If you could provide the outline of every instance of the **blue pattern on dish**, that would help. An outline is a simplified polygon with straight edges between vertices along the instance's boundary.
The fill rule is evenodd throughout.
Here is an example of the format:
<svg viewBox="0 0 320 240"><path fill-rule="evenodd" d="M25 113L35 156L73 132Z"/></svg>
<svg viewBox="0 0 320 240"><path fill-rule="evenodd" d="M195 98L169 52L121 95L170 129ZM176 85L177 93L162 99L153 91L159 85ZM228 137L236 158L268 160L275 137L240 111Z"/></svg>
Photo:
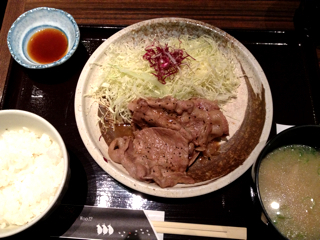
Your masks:
<svg viewBox="0 0 320 240"><path fill-rule="evenodd" d="M12 57L21 65L27 68L38 69L53 67L61 64L68 60L74 53L78 46L80 38L80 34L78 26L72 16L64 11L57 9L45 7L41 7L30 10L18 17L11 27L8 33L7 42ZM55 62L47 64L39 64L30 59L27 53L26 49L28 41L33 34L44 28L55 28L60 30L67 36L68 42L68 53L62 58Z"/></svg>

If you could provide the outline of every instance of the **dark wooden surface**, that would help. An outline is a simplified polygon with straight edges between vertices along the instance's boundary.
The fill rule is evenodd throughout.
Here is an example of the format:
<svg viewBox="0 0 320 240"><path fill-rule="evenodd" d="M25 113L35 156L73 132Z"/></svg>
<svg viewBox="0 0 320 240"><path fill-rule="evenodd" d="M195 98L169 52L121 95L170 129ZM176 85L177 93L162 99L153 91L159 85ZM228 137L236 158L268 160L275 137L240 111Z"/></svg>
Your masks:
<svg viewBox="0 0 320 240"><path fill-rule="evenodd" d="M196 1L190 0L122 0L116 1L104 0L76 1L26 0L25 11L41 5L51 7L60 8L67 11L74 16L79 24L118 25L129 25L147 19L159 17L182 17L191 18L213 24L222 28L261 29L277 29L281 28L288 29L292 29L292 18L294 13L300 2L296 0L276 1L264 0L256 1L254 0L250 1L232 0L218 1L198 0Z"/></svg>
<svg viewBox="0 0 320 240"><path fill-rule="evenodd" d="M249 240L280 239L274 230L261 222L260 217L261 211L255 195L250 169L238 179L229 185L217 191L202 196L182 199L167 199L145 195L128 188L114 180L95 163L82 142L77 129L74 113L74 97L76 85L83 66L94 51L103 41L126 25L149 17L152 11L158 16L163 15L155 7L162 5L156 0L154 6L146 5L147 1L132 1L130 9L130 1L104 1L100 9L97 1L91 1L92 5L85 1L19 1L9 0L6 14L1 31L0 62L1 109L21 109L36 113L51 122L61 134L65 142L70 156L71 176L68 190L62 201L63 204L84 205L165 211L165 220L169 221L247 227ZM267 77L272 93L274 104L274 116L271 137L275 135L275 123L292 125L319 124L320 118L320 103L317 91L320 89L319 70L314 41L302 31L294 29L293 19L288 24L279 25L273 29L249 27L244 20L242 27L235 27L226 20L220 27L239 40L249 49L259 62ZM55 69L35 70L23 68L7 56L6 44L4 38L10 22L24 11L42 5L61 8L73 14L80 25L81 41L78 49L69 61ZM29 230L9 239L48 239L53 228L66 229L58 222L53 222L54 217L50 217ZM204 15L198 14L196 8L192 11L189 4L188 13L183 13L176 10L164 9L167 15L174 10L177 17L186 16L200 20L207 18L208 23L217 23L214 18L220 12L211 7ZM208 3L225 9L224 14L235 6L227 6L232 2L237 3L239 14L252 18L247 9L240 11L240 2L249 2L257 7L256 3L275 5L279 1L226 1L218 3ZM289 19L289 15L293 17L293 9L298 6L298 1L282 1L292 7L282 10L282 19ZM165 235L165 239L208 239L198 237L170 235ZM111 16L94 15L102 9ZM78 2L79 11L70 3ZM117 16L114 13L127 13L132 14ZM176 1L186 8L185 1ZM263 14L257 10L253 15ZM162 0L163 5L170 3ZM139 13L135 18L133 12ZM144 14L139 12L136 8L140 9Z"/></svg>

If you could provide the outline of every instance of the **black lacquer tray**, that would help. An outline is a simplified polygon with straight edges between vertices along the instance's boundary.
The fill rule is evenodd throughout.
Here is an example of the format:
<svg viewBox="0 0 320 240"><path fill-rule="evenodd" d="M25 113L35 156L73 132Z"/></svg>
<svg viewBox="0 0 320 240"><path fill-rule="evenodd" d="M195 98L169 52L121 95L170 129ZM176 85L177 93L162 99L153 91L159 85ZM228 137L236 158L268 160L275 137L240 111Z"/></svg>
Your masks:
<svg viewBox="0 0 320 240"><path fill-rule="evenodd" d="M279 239L275 231L261 221L261 210L253 186L250 169L234 182L215 192L198 197L178 199L165 199L142 194L126 187L113 179L97 165L86 149L80 137L75 120L74 109L74 99L77 82L82 69L89 57L102 42L124 27L91 26L80 26L81 36L80 44L76 52L68 62L56 68L40 70L25 69L12 60L11 70L4 93L2 105L4 109L18 109L30 111L43 117L53 124L60 133L65 142L70 156L71 176L69 188L62 201L64 205L82 205L122 208L154 210L165 211L165 220L169 221L219 225L243 227L247 228L248 239ZM294 125L319 124L320 118L320 98L317 92L320 88L319 70L315 50L309 38L294 31L252 31L223 29L236 38L248 48L259 62L267 77L272 93L274 108L274 114L273 125L270 137L276 134L276 124ZM58 229L62 231L68 228L66 221L62 222L57 221L52 215L29 230L8 239L22 239L28 237L36 239L50 239L52 229ZM165 235L163 239L207 239L198 237L171 235Z"/></svg>

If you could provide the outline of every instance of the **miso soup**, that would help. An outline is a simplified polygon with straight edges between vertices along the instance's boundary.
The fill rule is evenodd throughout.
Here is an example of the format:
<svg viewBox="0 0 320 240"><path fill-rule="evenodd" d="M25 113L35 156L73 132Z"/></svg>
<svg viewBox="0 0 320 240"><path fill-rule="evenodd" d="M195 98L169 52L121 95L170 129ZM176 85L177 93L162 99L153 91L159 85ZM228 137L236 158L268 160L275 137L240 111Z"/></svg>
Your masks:
<svg viewBox="0 0 320 240"><path fill-rule="evenodd" d="M273 223L280 232L289 239L302 240L302 239L315 240L320 240L320 152L313 148L301 145L291 145L279 148L266 156L261 163L259 171L259 185L261 198L265 209Z"/></svg>

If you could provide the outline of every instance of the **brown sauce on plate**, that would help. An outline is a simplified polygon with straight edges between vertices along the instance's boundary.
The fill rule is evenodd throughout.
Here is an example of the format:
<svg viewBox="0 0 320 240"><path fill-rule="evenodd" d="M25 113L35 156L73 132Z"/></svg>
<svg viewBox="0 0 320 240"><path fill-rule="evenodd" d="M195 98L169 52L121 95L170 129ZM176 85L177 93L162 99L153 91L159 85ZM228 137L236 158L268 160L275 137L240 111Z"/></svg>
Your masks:
<svg viewBox="0 0 320 240"><path fill-rule="evenodd" d="M131 124L111 124L108 120L108 111L104 106L100 105L99 108L98 113L98 117L102 120L100 121L99 122L99 126L101 134L101 136L105 141L109 146L113 140L119 137L129 136L134 137L132 129Z"/></svg>
<svg viewBox="0 0 320 240"><path fill-rule="evenodd" d="M65 34L61 31L57 29L51 28L45 28L33 34L30 39L27 45L27 50L28 54L33 61L43 64L46 64L54 62L60 59L67 53L68 47L68 40Z"/></svg>
<svg viewBox="0 0 320 240"><path fill-rule="evenodd" d="M102 136L107 144L110 145L113 140L119 137L129 136L133 137L133 134L132 129L130 124L117 124L113 126L107 126L109 127L102 126L100 123L100 128Z"/></svg>

